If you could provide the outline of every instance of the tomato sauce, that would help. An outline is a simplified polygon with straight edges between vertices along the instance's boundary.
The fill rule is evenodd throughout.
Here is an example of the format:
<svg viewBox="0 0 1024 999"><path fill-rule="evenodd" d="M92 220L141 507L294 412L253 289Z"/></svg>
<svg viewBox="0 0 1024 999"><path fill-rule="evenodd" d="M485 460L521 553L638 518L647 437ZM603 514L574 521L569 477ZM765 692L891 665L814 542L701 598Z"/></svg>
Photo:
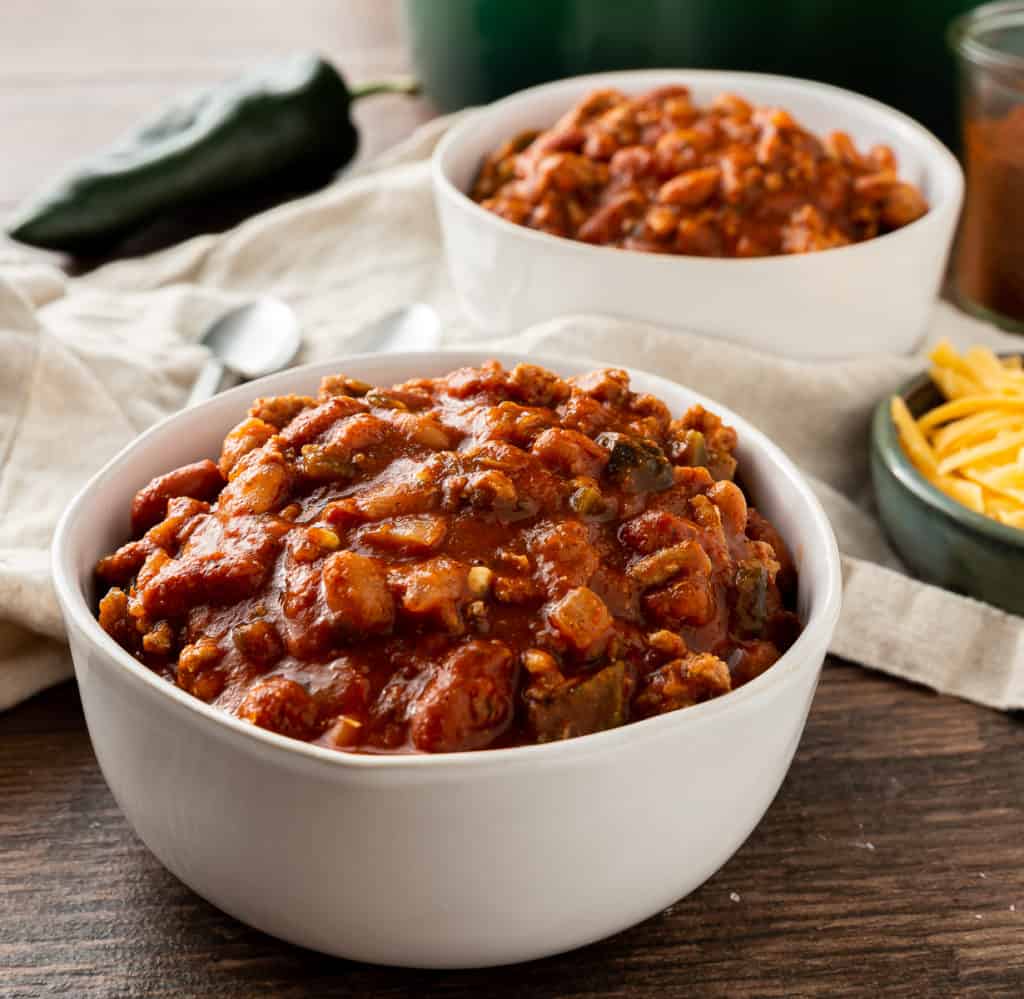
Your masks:
<svg viewBox="0 0 1024 999"><path fill-rule="evenodd" d="M484 160L470 195L486 209L514 223L588 243L648 252L717 257L755 257L818 251L864 241L910 224L928 211L926 199L915 186L900 179L895 152L882 144L860 152L848 134L836 130L820 140L781 108L755 107L735 94L720 94L707 109L695 105L686 86L669 86L635 97L610 89L591 92L549 129L513 137Z"/></svg>
<svg viewBox="0 0 1024 999"><path fill-rule="evenodd" d="M221 455L171 471L141 488L131 507L133 539L98 563L100 624L130 653L180 689L265 729L340 750L368 752L447 752L543 742L595 732L725 694L768 669L800 632L793 606L797 574L784 542L734 483L736 432L699 406L676 419L658 398L632 391L626 373L612 368L569 380L525 363L508 370L494 363L380 389L339 375L324 379L318 395L260 399L225 439Z"/></svg>

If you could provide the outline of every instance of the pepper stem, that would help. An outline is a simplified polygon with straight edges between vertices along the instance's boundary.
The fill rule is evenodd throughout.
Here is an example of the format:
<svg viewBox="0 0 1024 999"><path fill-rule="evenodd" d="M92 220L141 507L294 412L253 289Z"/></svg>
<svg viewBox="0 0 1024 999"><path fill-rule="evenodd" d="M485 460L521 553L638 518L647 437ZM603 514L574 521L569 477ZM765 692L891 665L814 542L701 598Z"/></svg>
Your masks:
<svg viewBox="0 0 1024 999"><path fill-rule="evenodd" d="M419 81L411 77L400 77L387 80L361 84L351 87L350 96L353 101L368 96L381 93L394 93L412 95L418 94L421 88Z"/></svg>

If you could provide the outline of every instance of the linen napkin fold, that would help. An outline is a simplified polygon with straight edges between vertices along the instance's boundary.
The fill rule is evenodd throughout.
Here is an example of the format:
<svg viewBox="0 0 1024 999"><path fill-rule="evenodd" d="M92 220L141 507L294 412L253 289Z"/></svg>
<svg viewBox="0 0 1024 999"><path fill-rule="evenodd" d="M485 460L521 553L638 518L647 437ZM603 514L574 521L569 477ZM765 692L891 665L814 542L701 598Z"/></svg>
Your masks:
<svg viewBox="0 0 1024 999"><path fill-rule="evenodd" d="M305 340L301 362L344 355L346 341L364 325L405 304L426 300L439 310L449 347L475 343L537 355L565 355L657 371L719 400L749 419L780 444L806 473L835 526L844 562L844 610L831 650L840 657L999 709L1024 708L1024 620L909 578L887 545L872 513L868 461L868 423L874 404L921 368L921 358L882 356L826 365L788 361L689 333L596 316L564 317L501 340L485 340L462 317L449 282L431 194L428 157L451 118L429 124L373 165L341 178L324 191L265 213L220 236L204 236L150 257L116 263L74 281L12 250L0 250L0 629L0 710L70 675L70 662L48 571L48 545L56 522L71 496L94 471L141 430L181 406L204 357L195 342L208 321L236 302L265 292L281 296L299 312ZM979 342L1011 349L1020 342L941 304L936 309L928 340L946 336L961 345Z"/></svg>

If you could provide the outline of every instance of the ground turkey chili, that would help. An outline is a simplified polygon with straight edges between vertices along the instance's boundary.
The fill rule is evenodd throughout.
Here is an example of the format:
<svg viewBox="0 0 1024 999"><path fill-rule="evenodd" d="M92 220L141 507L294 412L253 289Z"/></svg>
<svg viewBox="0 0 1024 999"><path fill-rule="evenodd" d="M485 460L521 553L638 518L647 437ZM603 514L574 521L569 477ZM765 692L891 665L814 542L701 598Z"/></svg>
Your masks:
<svg viewBox="0 0 1024 999"><path fill-rule="evenodd" d="M833 132L821 140L800 126L784 109L753 106L736 94L720 94L707 109L695 106L686 87L670 85L636 97L611 89L593 91L549 129L513 137L484 160L470 195L486 209L514 223L589 243L650 252L717 257L752 257L817 251L863 241L907 225L927 213L928 204L918 188L899 179L897 160L891 148L878 144L862 154L845 132Z"/></svg>
<svg viewBox="0 0 1024 999"><path fill-rule="evenodd" d="M632 392L626 372L609 369L566 380L532 364L506 369L494 363L381 389L337 375L324 379L318 395L259 399L226 438L219 461L203 460L156 478L137 493L131 508L132 540L98 563L100 625L142 663L193 695L266 729L333 748L369 752L444 752L545 742L595 732L723 695L767 670L800 632L793 606L797 578L791 556L772 525L748 505L734 479L736 433L698 405L676 420L657 397Z"/></svg>

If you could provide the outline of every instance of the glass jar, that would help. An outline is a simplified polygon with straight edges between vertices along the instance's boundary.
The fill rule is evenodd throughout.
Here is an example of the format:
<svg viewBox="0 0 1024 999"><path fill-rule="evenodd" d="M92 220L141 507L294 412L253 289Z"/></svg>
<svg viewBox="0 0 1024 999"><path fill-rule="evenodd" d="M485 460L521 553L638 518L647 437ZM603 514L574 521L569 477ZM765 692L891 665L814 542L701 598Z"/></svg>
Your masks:
<svg viewBox="0 0 1024 999"><path fill-rule="evenodd" d="M1010 329L1024 333L1024 1L989 3L954 21L949 30L949 40L958 58L966 196L953 273L955 294L963 307Z"/></svg>

